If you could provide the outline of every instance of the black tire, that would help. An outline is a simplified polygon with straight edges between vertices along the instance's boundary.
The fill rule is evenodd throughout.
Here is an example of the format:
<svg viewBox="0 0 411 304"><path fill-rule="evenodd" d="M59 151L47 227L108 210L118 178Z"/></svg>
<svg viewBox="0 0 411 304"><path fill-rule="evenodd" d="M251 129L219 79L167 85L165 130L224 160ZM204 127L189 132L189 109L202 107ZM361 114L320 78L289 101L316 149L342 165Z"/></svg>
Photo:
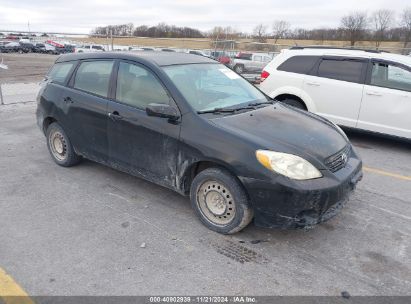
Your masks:
<svg viewBox="0 0 411 304"><path fill-rule="evenodd" d="M58 123L54 122L49 125L46 131L47 146L51 156L54 161L59 165L65 167L70 167L75 165L80 162L81 156L77 155L74 150L72 145L68 137L62 128ZM58 143L56 142L60 142L61 146L57 147Z"/></svg>
<svg viewBox="0 0 411 304"><path fill-rule="evenodd" d="M203 170L195 177L191 185L190 192L190 198L192 206L196 214L204 225L208 228L222 234L233 234L245 228L252 220L254 213L250 205L249 200L240 182L231 174L226 169L214 167ZM220 208L221 212L215 213L208 207L213 204L212 208Z"/></svg>
<svg viewBox="0 0 411 304"><path fill-rule="evenodd" d="M244 71L244 66L242 65L235 65L234 67L234 71L239 74L242 74Z"/></svg>
<svg viewBox="0 0 411 304"><path fill-rule="evenodd" d="M307 110L307 109L303 103L295 99L288 98L281 101L281 102L286 104L297 108L303 110Z"/></svg>

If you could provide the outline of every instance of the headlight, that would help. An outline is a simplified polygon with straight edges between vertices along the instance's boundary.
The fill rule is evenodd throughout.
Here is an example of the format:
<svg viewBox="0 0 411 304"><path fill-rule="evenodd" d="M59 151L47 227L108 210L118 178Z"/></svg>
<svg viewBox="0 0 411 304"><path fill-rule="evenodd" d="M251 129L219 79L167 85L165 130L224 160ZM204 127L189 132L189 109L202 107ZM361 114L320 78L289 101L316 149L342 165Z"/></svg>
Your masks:
<svg viewBox="0 0 411 304"><path fill-rule="evenodd" d="M306 160L298 156L291 154L284 153L265 150L257 150L256 153L257 160L265 167L278 173L288 177L292 179L299 180L305 180L317 178L322 177L321 172L310 163Z"/></svg>

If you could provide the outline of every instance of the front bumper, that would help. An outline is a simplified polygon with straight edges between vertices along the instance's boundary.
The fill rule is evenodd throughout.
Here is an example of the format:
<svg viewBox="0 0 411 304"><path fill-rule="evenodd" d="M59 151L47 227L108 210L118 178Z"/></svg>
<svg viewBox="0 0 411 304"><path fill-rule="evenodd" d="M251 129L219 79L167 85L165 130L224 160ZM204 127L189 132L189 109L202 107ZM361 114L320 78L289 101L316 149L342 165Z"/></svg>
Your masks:
<svg viewBox="0 0 411 304"><path fill-rule="evenodd" d="M326 221L338 214L347 202L356 185L362 178L362 162L357 158L350 158L345 167L334 173L329 172L321 178L304 181L295 181L282 176L278 176L272 181L265 181L249 178L240 178L250 197L255 214L254 221L257 226L271 228L294 228L310 226Z"/></svg>

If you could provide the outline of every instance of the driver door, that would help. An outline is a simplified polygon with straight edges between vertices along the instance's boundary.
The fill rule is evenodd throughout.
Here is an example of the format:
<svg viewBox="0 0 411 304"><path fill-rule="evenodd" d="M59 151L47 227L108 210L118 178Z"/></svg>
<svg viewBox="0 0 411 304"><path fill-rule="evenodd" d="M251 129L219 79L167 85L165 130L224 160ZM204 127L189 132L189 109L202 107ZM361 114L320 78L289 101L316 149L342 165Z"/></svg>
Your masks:
<svg viewBox="0 0 411 304"><path fill-rule="evenodd" d="M152 71L142 65L121 60L116 67L117 73L115 84L114 100L110 100L108 104L108 132L109 162L112 166L131 173L167 187L173 187L175 183L180 126L178 122L171 123L167 119L158 117L148 116L145 109L149 103L166 104L172 104L177 108L165 88L157 77Z"/></svg>

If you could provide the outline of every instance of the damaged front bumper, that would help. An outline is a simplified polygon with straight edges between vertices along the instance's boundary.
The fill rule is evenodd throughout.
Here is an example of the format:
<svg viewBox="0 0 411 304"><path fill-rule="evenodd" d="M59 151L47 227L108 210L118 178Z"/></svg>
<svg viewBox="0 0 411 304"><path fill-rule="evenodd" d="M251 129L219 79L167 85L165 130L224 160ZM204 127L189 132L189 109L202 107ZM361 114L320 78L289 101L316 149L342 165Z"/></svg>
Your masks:
<svg viewBox="0 0 411 304"><path fill-rule="evenodd" d="M295 228L311 226L328 220L340 212L348 200L356 185L362 178L362 162L357 158L350 158L345 167L334 173L329 172L321 178L304 181L294 181L284 177L279 176L271 182L248 178L240 178L250 197L255 214L254 221L256 226L271 228Z"/></svg>

